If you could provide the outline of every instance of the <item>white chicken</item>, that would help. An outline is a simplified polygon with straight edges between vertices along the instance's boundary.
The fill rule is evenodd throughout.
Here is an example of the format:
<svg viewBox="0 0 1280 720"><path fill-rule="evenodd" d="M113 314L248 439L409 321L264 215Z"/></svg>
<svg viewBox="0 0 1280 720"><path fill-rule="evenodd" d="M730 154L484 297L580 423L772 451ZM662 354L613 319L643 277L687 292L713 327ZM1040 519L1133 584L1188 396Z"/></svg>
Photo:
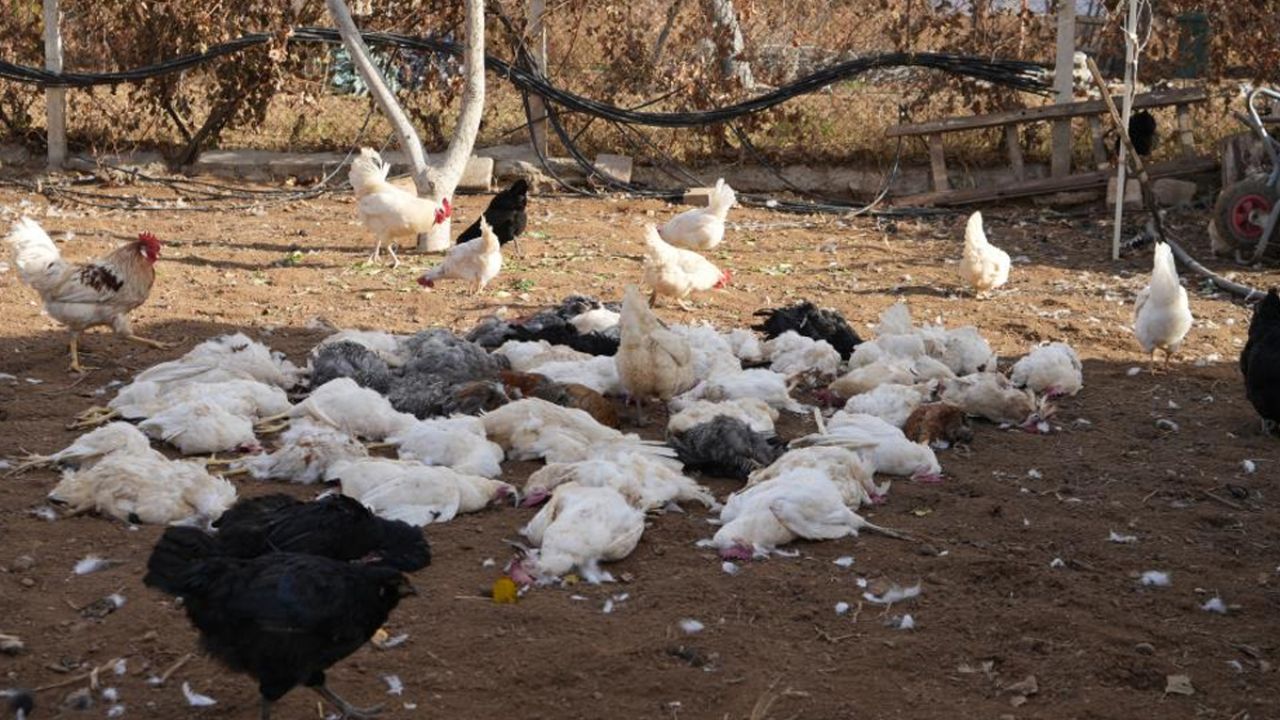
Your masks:
<svg viewBox="0 0 1280 720"><path fill-rule="evenodd" d="M715 498L709 490L670 466L650 456L631 454L614 460L591 460L569 463L551 463L533 473L526 482L523 492L525 506L534 506L544 501L556 487L569 482L591 487L611 487L619 492L634 506L646 512L663 509L680 502L698 502L709 508L716 506Z"/></svg>
<svg viewBox="0 0 1280 720"><path fill-rule="evenodd" d="M693 354L694 376L696 381L702 381L715 376L740 372L743 368L727 338L710 325L704 323L696 325L672 324L669 329L687 340Z"/></svg>
<svg viewBox="0 0 1280 720"><path fill-rule="evenodd" d="M400 265L392 245L397 239L412 238L428 231L435 225L443 222L452 215L452 208L448 198L420 198L415 193L397 187L386 181L389 165L385 164L378 153L368 148L362 148L360 157L353 161L348 177L358 196L357 211L361 223L375 238L377 243L369 261L378 261L382 245L387 245L395 266Z"/></svg>
<svg viewBox="0 0 1280 720"><path fill-rule="evenodd" d="M139 423L139 429L152 438L174 445L183 455L204 454L237 450L255 450L258 446L253 423L248 417L232 413L220 404L209 400L190 400L173 405Z"/></svg>
<svg viewBox="0 0 1280 720"><path fill-rule="evenodd" d="M387 442L396 446L401 459L414 460L426 465L449 467L459 473L496 479L501 473L501 463L504 457L503 449L497 444L486 439L483 420L476 417L459 416L446 419L420 420L388 436Z"/></svg>
<svg viewBox="0 0 1280 720"><path fill-rule="evenodd" d="M946 330L945 347L941 356L937 358L947 365L950 370L958 376L981 372L995 372L998 368L998 359L989 344L974 326L964 326Z"/></svg>
<svg viewBox="0 0 1280 720"><path fill-rule="evenodd" d="M641 413L644 401L653 398L665 403L673 397L690 389L695 384L693 356L690 344L684 338L668 329L645 303L637 287L629 284L625 289L622 310L620 344L615 359L620 382L628 397L628 402L634 402Z"/></svg>
<svg viewBox="0 0 1280 720"><path fill-rule="evenodd" d="M983 225L982 212L974 212L966 223L964 250L959 266L959 275L974 291L980 297L991 291L1004 285L1008 279L1011 261L1009 255L988 241Z"/></svg>
<svg viewBox="0 0 1280 720"><path fill-rule="evenodd" d="M862 414L838 413L830 420L827 434L813 434L795 439L790 446L794 448L814 446L843 447L857 452L872 464L877 473L910 477L918 482L938 482L942 480L941 467L933 450L926 445L910 441L900 429L874 416Z"/></svg>
<svg viewBox="0 0 1280 720"><path fill-rule="evenodd" d="M681 410L670 417L666 431L670 435L683 433L696 426L708 422L721 415L729 416L743 422L755 432L771 436L775 435L775 422L778 417L778 411L763 400L753 397L745 397L732 400L717 402L698 400L685 405Z"/></svg>
<svg viewBox="0 0 1280 720"><path fill-rule="evenodd" d="M223 478L211 476L200 463L188 461L172 461L149 449L137 454L113 453L87 469L65 472L61 480L48 496L51 502L67 506L73 512L96 511L129 523L164 524L193 521L210 522L218 518L236 499L235 487Z"/></svg>
<svg viewBox="0 0 1280 720"><path fill-rule="evenodd" d="M770 362L770 369L791 378L802 376L813 379L832 379L838 374L842 360L839 354L831 344L823 340L817 340L801 335L793 330L789 330L764 343L764 351Z"/></svg>
<svg viewBox="0 0 1280 720"><path fill-rule="evenodd" d="M418 279L418 283L425 287L434 287L435 281L442 279L455 279L469 281L471 294L475 295L482 291L500 272L503 260L499 240L486 220L482 216L480 220L480 237L460 243L449 249L443 262L425 273Z"/></svg>
<svg viewBox="0 0 1280 720"><path fill-rule="evenodd" d="M487 478L459 473L447 467L423 465L419 462L375 458L334 462L325 474L329 481L340 480L342 493L359 501L381 517L420 526L451 521L458 513L478 512L496 501L516 496L511 484Z"/></svg>
<svg viewBox="0 0 1280 720"><path fill-rule="evenodd" d="M806 468L795 468L771 479L744 489L730 496L720 514L722 525L710 542L723 558L741 560L771 555L778 547L800 538L812 540L835 539L857 534L868 523L847 506L839 489L818 471Z"/></svg>
<svg viewBox="0 0 1280 720"><path fill-rule="evenodd" d="M417 421L414 416L396 411L384 396L373 390L361 387L353 379L342 377L330 381L316 389L306 398L281 416L264 418L263 425L288 417L294 419L304 418L336 429L348 435L374 441L381 441L390 435L411 425Z"/></svg>
<svg viewBox="0 0 1280 720"><path fill-rule="evenodd" d="M886 356L852 370L832 382L827 389L827 394L833 399L845 399L869 392L885 384L906 385L914 384L916 378L908 361ZM863 343L858 349L867 344Z"/></svg>
<svg viewBox="0 0 1280 720"><path fill-rule="evenodd" d="M696 208L684 211L671 218L657 231L663 240L673 245L698 250L710 250L719 245L723 239L727 214L736 201L736 192L722 178L717 180L708 200L708 206L704 208Z"/></svg>
<svg viewBox="0 0 1280 720"><path fill-rule="evenodd" d="M790 450L769 466L751 472L746 488L787 475L792 470L804 468L818 471L840 491L845 504L855 509L861 506L882 503L891 483L875 484L874 479L874 466L856 452L843 447L821 447L815 446Z"/></svg>
<svg viewBox="0 0 1280 720"><path fill-rule="evenodd" d="M132 424L123 422L113 422L80 436L68 446L59 451L47 456L32 456L24 458L24 462L13 470L11 474L16 474L31 468L51 464L67 466L75 469L86 470L104 458L116 453L128 455L146 453L151 451L150 439Z"/></svg>
<svg viewBox="0 0 1280 720"><path fill-rule="evenodd" d="M1180 284L1172 251L1166 243L1157 243L1154 254L1152 271L1149 283L1138 295L1135 302L1134 327L1135 334L1144 352L1149 354L1149 371L1155 372L1155 350L1164 350L1164 364L1166 368L1172 355L1176 354L1193 323L1186 290Z"/></svg>
<svg viewBox="0 0 1280 720"><path fill-rule="evenodd" d="M605 307L597 307L571 317L569 321L580 334L587 334L593 332L603 332L609 330L619 324L621 314Z"/></svg>
<svg viewBox="0 0 1280 720"><path fill-rule="evenodd" d="M1037 401L1032 390L1016 388L1003 374L987 372L968 375L947 381L941 394L942 400L963 410L968 415L983 418L995 423L1014 425L1028 431L1036 431L1039 423L1051 416L1052 410L1044 401Z"/></svg>
<svg viewBox="0 0 1280 720"><path fill-rule="evenodd" d="M913 411L932 394L927 386L920 386L893 384L886 383L878 386L871 390L851 397L844 406L843 412L853 414L861 413L875 416L896 427L902 428Z"/></svg>
<svg viewBox="0 0 1280 720"><path fill-rule="evenodd" d="M624 392L615 358L607 356L588 356L582 359L550 360L537 364L535 369L530 371L556 382L583 385L603 395L616 396Z"/></svg>
<svg viewBox="0 0 1280 720"><path fill-rule="evenodd" d="M621 560L633 551L641 538L644 527L644 512L631 504L617 491L610 487L587 487L571 482L557 487L550 500L520 532L539 549L531 552L517 565L523 576L545 584L576 569L583 579L590 583L613 582L613 575L600 568L600 563Z"/></svg>
<svg viewBox="0 0 1280 720"><path fill-rule="evenodd" d="M1029 353L1014 364L1011 370L1010 379L1015 387L1026 387L1037 393L1044 393L1051 399L1064 396L1075 396L1083 386L1082 364L1075 350L1065 343L1054 342L1034 348Z"/></svg>
<svg viewBox="0 0 1280 720"><path fill-rule="evenodd" d="M210 372L219 371L235 373L237 377L244 376L287 390L298 384L301 370L283 355L241 333L234 333L213 338L199 344L177 360L156 365L135 376L134 381L174 382L181 380L190 380Z"/></svg>
<svg viewBox="0 0 1280 720"><path fill-rule="evenodd" d="M316 355L326 345L342 342L351 342L359 345L373 352L391 367L398 367L403 366L406 360L403 344L410 336L393 334L381 331L373 331L353 329L342 329L328 336L315 346L312 351L312 356Z"/></svg>
<svg viewBox="0 0 1280 720"><path fill-rule="evenodd" d="M742 328L733 328L723 335L734 355L742 362L754 363L763 361L765 357L763 346L755 332Z"/></svg>
<svg viewBox="0 0 1280 720"><path fill-rule="evenodd" d="M646 230L646 249L644 267L644 281L651 289L650 304L654 304L659 296L675 298L682 309L691 309L685 300L691 293L722 288L732 280L729 271L722 271L707 259L693 251L675 247L665 242L652 225L647 225Z"/></svg>
<svg viewBox="0 0 1280 720"><path fill-rule="evenodd" d="M341 460L355 460L369 456L366 446L350 436L327 425L318 424L306 419L300 419L294 423L277 438L278 447L270 453L262 453L237 459L231 463L231 470L243 470L258 480L277 479L300 484L311 484L321 481L330 465Z"/></svg>
<svg viewBox="0 0 1280 720"><path fill-rule="evenodd" d="M688 392L672 399L671 407L678 411L699 400L719 402L745 398L758 398L775 409L798 413L805 412L806 407L791 398L787 377L766 368L754 368L727 375L713 377L697 385Z"/></svg>
<svg viewBox="0 0 1280 720"><path fill-rule="evenodd" d="M135 381L122 388L108 405L115 415L127 419L140 419L152 417L180 404L195 402L205 402L217 405L229 413L248 418L265 417L286 412L292 407L284 391L278 387L247 378L205 381L215 375L205 373L194 380L163 383L152 380Z"/></svg>
<svg viewBox="0 0 1280 720"><path fill-rule="evenodd" d="M607 451L610 457L635 452L663 457L672 457L675 451L661 444L640 440L636 435L626 435L597 421L587 411L564 407L536 398L526 398L506 404L481 416L487 437L501 446L510 460L524 460L544 458L549 462L573 462L601 457Z"/></svg>
<svg viewBox="0 0 1280 720"><path fill-rule="evenodd" d="M530 341L508 340L493 352L507 358L513 371L520 372L533 372L541 365L549 362L590 360L596 357L562 345L553 345L544 340Z"/></svg>

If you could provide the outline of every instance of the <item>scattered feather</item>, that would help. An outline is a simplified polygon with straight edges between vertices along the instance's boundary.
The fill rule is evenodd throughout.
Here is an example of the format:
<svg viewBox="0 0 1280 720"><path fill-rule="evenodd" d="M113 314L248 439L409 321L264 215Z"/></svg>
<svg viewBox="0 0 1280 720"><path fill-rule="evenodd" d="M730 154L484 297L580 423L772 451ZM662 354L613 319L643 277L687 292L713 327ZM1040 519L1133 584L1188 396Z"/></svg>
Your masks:
<svg viewBox="0 0 1280 720"><path fill-rule="evenodd" d="M1028 478L1038 480L1043 478L1043 474L1037 469L1032 469L1028 470L1027 475Z"/></svg>
<svg viewBox="0 0 1280 720"><path fill-rule="evenodd" d="M486 568L493 567L497 564L494 558L487 558L482 561L482 567Z"/></svg>
<svg viewBox="0 0 1280 720"><path fill-rule="evenodd" d="M868 585L868 581L862 577L858 577L854 583L861 589L865 589Z"/></svg>
<svg viewBox="0 0 1280 720"><path fill-rule="evenodd" d="M849 603L842 601L835 603L835 611L837 615L845 615L849 611L850 607Z"/></svg>
<svg viewBox="0 0 1280 720"><path fill-rule="evenodd" d="M107 568L115 564L110 561L106 560L95 555L89 555L77 562L73 569L74 575L87 575Z"/></svg>
<svg viewBox="0 0 1280 720"><path fill-rule="evenodd" d="M914 598L920 595L922 591L921 583L904 588L895 584L882 594L878 596L870 592L866 592L862 595L867 601L875 604L888 605Z"/></svg>
<svg viewBox="0 0 1280 720"><path fill-rule="evenodd" d="M740 571L740 567L736 564L730 561L723 561L721 566L724 573L731 575L736 575Z"/></svg>
<svg viewBox="0 0 1280 720"><path fill-rule="evenodd" d="M390 695L399 696L403 694L404 686L398 675L391 674L393 675L384 675L382 678L388 687L388 694Z"/></svg>
<svg viewBox="0 0 1280 720"><path fill-rule="evenodd" d="M1139 367L1134 366L1128 369L1126 373L1128 376L1133 377L1139 375L1143 370Z"/></svg>
<svg viewBox="0 0 1280 720"><path fill-rule="evenodd" d="M1065 562L1060 558L1054 558L1050 564L1050 568L1061 568L1065 567Z"/></svg>
<svg viewBox="0 0 1280 720"><path fill-rule="evenodd" d="M1109 534L1108 541L1113 543L1128 544L1138 543L1138 537L1135 535L1124 535L1111 530Z"/></svg>
<svg viewBox="0 0 1280 720"><path fill-rule="evenodd" d="M192 690L190 683L184 681L181 689L189 705L193 707L206 707L215 705L217 701L208 696L200 694Z"/></svg>
<svg viewBox="0 0 1280 720"><path fill-rule="evenodd" d="M1226 605L1220 597L1215 596L1202 605L1201 606L1201 610L1208 612L1219 614L1226 614L1228 610Z"/></svg>
<svg viewBox="0 0 1280 720"><path fill-rule="evenodd" d="M1171 585L1171 581L1169 573L1161 571L1150 570L1142 573L1140 581L1142 585L1147 586L1163 587Z"/></svg>
<svg viewBox="0 0 1280 720"><path fill-rule="evenodd" d="M685 634L692 635L701 632L705 626L699 621L695 619L687 618L680 621L679 624L681 629Z"/></svg>
<svg viewBox="0 0 1280 720"><path fill-rule="evenodd" d="M915 623L913 617L909 614L904 614L898 621L895 628L902 630L911 630L915 629Z"/></svg>
<svg viewBox="0 0 1280 720"><path fill-rule="evenodd" d="M612 598L606 600L602 608L602 612L605 614L611 614L614 609L614 602Z"/></svg>
<svg viewBox="0 0 1280 720"><path fill-rule="evenodd" d="M120 676L124 675L127 671L127 660L124 658L119 658L113 666L113 671L115 675Z"/></svg>
<svg viewBox="0 0 1280 720"><path fill-rule="evenodd" d="M115 703L119 698L119 692L117 688L113 687L107 687L102 690L101 693L102 698L108 702Z"/></svg>
<svg viewBox="0 0 1280 720"><path fill-rule="evenodd" d="M852 566L855 560L853 556L841 556L833 561L833 564L843 568L848 568Z"/></svg>
<svg viewBox="0 0 1280 720"><path fill-rule="evenodd" d="M1253 474L1256 470L1256 464L1253 460L1246 459L1241 462L1241 467L1244 473L1249 474Z"/></svg>
<svg viewBox="0 0 1280 720"><path fill-rule="evenodd" d="M1231 667L1237 672L1244 672L1244 667L1240 661L1234 659L1226 662Z"/></svg>
<svg viewBox="0 0 1280 720"><path fill-rule="evenodd" d="M125 705L121 704L113 704L108 710L106 714L106 718L117 718L122 717L125 713Z"/></svg>

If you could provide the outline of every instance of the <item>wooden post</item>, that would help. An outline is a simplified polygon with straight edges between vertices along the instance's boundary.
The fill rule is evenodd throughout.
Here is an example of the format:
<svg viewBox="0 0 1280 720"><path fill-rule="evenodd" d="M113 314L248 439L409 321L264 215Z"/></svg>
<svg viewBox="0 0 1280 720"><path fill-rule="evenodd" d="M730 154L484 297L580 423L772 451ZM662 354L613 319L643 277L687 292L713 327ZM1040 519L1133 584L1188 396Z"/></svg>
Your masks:
<svg viewBox="0 0 1280 720"><path fill-rule="evenodd" d="M1124 140L1119 149L1117 160L1116 204L1114 214L1112 253L1112 260L1119 260L1127 169L1126 156L1132 143L1128 139L1128 128L1131 117L1136 77L1137 50L1135 46L1138 17L1138 0L1129 0L1128 14L1125 26L1126 48L1125 81L1122 102L1123 111L1118 120L1118 130ZM1104 87L1101 92L1109 107L1114 107L1108 92ZM1144 175L1141 159L1134 153L1135 167ZM1149 202L1151 212L1158 217L1159 209ZM1096 65L1090 60L1091 73ZM1144 183L1144 200L1146 188Z"/></svg>
<svg viewBox="0 0 1280 720"><path fill-rule="evenodd" d="M1060 0L1058 15L1054 89L1056 103L1067 103L1073 100L1073 78L1075 43L1075 7L1074 0ZM1054 121L1052 129L1052 143L1051 176L1055 178L1067 177L1071 170L1072 138L1071 119Z"/></svg>
<svg viewBox="0 0 1280 720"><path fill-rule="evenodd" d="M47 161L49 169L61 169L65 161L67 152L66 131L66 88L52 88L46 90L47 132ZM60 14L58 0L44 0L43 5L44 38L45 42L45 66L47 70L62 73L63 63L62 44L60 30Z"/></svg>
<svg viewBox="0 0 1280 720"><path fill-rule="evenodd" d="M935 133L927 136L931 165L931 169L935 192L944 192L950 190L949 180L946 166L943 139L941 133Z"/></svg>
<svg viewBox="0 0 1280 720"><path fill-rule="evenodd" d="M545 0L530 0L528 15L529 41L532 55L539 71L545 76L547 65L547 52L546 33L544 25ZM546 156L548 151L546 118L547 114L544 98L537 95L529 95L532 143L541 155Z"/></svg>
<svg viewBox="0 0 1280 720"><path fill-rule="evenodd" d="M1016 181L1021 182L1026 180L1025 172L1024 157L1021 145L1018 124L1010 124L1005 126L1005 137L1008 155L1013 176Z"/></svg>

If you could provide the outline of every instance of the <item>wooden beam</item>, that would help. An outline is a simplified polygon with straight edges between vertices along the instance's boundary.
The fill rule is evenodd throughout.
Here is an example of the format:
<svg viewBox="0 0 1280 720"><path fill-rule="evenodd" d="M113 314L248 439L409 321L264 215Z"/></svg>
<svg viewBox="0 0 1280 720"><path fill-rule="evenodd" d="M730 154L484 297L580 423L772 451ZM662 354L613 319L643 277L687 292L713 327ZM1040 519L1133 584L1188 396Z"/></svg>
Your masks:
<svg viewBox="0 0 1280 720"><path fill-rule="evenodd" d="M1063 178L1049 178L1019 182L1010 182L997 185L920 194L895 198L893 202L896 206L915 205L939 205L946 206L970 204L1101 187L1105 187L1114 173L1108 169L1073 174ZM1218 160L1210 155L1172 161L1148 166L1148 173L1152 178L1181 176L1214 171L1218 166Z"/></svg>
<svg viewBox="0 0 1280 720"><path fill-rule="evenodd" d="M1101 169L1110 165L1109 158L1104 140L1104 133L1099 116L1091 115L1087 119L1090 132L1091 146L1096 169Z"/></svg>
<svg viewBox="0 0 1280 720"><path fill-rule="evenodd" d="M1179 142L1183 156L1191 156L1195 154L1195 146L1190 107L1187 105L1179 105L1176 109L1176 119Z"/></svg>
<svg viewBox="0 0 1280 720"><path fill-rule="evenodd" d="M933 181L934 192L943 192L950 189L946 166L943 141L941 134L932 134L927 137Z"/></svg>
<svg viewBox="0 0 1280 720"><path fill-rule="evenodd" d="M66 88L51 88L46 90L47 136L47 161L49 169L61 169L66 159L67 151L66 128ZM59 0L43 0L43 13L45 52L45 68L50 71L61 73L63 68L63 57L60 24Z"/></svg>
<svg viewBox="0 0 1280 720"><path fill-rule="evenodd" d="M1014 178L1019 181L1025 180L1025 170L1023 153L1019 133L1019 129L1017 125L1007 125L1005 128L1005 140L1011 168Z"/></svg>
<svg viewBox="0 0 1280 720"><path fill-rule="evenodd" d="M530 38L531 54L540 72L545 75L547 66L547 43L544 23L545 7L545 0L530 0L528 11L528 25ZM547 111L544 99L538 95L529 95L529 101L531 120L531 133L532 143L540 154L545 157L548 151L547 136Z"/></svg>
<svg viewBox="0 0 1280 720"><path fill-rule="evenodd" d="M1106 114L1108 109L1102 100L1087 100L972 116L944 118L939 120L891 126L885 133L887 137L926 135L1001 126L1009 124L1052 120ZM1135 96L1133 107L1139 109L1198 103L1208 101L1208 94L1201 88L1187 88L1148 93Z"/></svg>
<svg viewBox="0 0 1280 720"><path fill-rule="evenodd" d="M1070 104L1073 98L1073 79L1075 44L1075 1L1058 2L1057 45L1054 86L1056 104ZM1072 135L1071 119L1065 118L1053 122L1052 134L1051 176L1059 178L1065 177L1071 173Z"/></svg>

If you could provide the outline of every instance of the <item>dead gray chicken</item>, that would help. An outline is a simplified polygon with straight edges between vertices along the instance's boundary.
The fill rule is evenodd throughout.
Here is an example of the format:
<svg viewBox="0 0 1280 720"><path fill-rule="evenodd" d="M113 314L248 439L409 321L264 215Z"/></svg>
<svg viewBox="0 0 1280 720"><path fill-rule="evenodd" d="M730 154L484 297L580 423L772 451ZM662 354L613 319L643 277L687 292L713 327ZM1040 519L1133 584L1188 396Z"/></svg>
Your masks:
<svg viewBox="0 0 1280 720"><path fill-rule="evenodd" d="M676 449L679 459L688 468L718 477L746 480L752 471L771 465L785 450L785 443L776 437L757 432L742 420L726 415L718 415L710 421L696 425L680 433L669 436L667 444Z"/></svg>

